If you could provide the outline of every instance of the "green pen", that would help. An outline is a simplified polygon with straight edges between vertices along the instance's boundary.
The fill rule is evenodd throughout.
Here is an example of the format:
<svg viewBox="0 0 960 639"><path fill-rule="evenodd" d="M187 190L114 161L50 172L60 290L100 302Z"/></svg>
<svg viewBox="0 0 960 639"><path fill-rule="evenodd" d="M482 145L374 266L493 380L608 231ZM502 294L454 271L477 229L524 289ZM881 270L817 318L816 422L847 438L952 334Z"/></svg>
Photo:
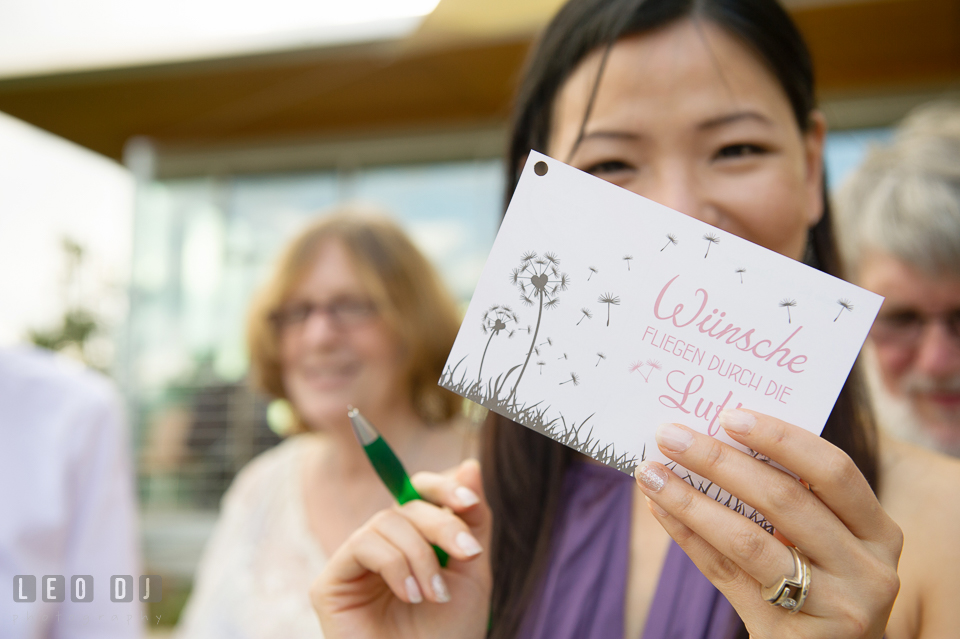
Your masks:
<svg viewBox="0 0 960 639"><path fill-rule="evenodd" d="M384 483L389 491L401 505L413 500L422 499L412 485L408 475L399 460L380 434L360 412L355 407L348 407L348 415L357 438L378 475ZM447 553L435 545L433 547L441 567L446 567L449 557Z"/></svg>

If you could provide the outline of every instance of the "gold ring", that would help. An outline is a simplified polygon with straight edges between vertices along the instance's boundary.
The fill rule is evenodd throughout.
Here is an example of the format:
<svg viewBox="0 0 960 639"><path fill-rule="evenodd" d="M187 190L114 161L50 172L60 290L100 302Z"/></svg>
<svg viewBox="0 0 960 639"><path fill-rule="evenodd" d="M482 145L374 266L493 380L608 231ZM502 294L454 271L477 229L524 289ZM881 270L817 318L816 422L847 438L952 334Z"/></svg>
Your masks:
<svg viewBox="0 0 960 639"><path fill-rule="evenodd" d="M812 568L808 559L794 547L789 547L794 559L795 569L793 576L789 577L783 576L773 586L761 587L761 594L764 600L772 605L782 607L792 613L798 612L803 605L809 592Z"/></svg>

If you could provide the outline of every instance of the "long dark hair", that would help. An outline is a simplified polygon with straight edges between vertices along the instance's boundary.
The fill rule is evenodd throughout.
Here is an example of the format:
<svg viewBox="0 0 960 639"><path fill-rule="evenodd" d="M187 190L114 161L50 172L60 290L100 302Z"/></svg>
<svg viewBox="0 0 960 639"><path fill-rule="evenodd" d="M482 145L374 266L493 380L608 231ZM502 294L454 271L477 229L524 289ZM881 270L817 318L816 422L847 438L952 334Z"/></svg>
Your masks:
<svg viewBox="0 0 960 639"><path fill-rule="evenodd" d="M584 117L586 124L608 51L619 38L653 30L685 18L710 22L743 41L768 66L786 94L801 132L808 132L815 103L813 67L808 50L793 22L776 0L572 0L563 7L547 28L529 59L515 105L506 171L507 201L512 196L524 160L531 149L545 152L550 134L553 103L562 85L588 54L601 49L604 55ZM491 414L485 433L483 454L485 490L494 513L492 548L494 580L491 603L492 624L489 638L507 639L515 636L549 557L552 524L557 508L562 477L576 452L498 415ZM844 385L822 435L849 454L875 491L878 479L878 458L875 429L856 366ZM823 217L810 231L805 262L827 273L841 275L824 180Z"/></svg>

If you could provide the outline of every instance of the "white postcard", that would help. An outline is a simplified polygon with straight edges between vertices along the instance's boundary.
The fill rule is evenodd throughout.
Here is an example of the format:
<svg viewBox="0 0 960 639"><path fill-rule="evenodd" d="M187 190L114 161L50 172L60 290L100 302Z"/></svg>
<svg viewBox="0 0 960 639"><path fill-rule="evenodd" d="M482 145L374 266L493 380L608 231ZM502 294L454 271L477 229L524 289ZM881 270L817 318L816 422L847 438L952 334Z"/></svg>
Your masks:
<svg viewBox="0 0 960 639"><path fill-rule="evenodd" d="M758 521L759 515L718 488L681 469L659 452L653 435L659 423L677 422L743 449L720 429L717 417L722 408L744 406L779 418L820 434L882 302L881 297L668 208L543 155L531 152L448 360L441 386L629 474L642 459L654 459L667 464L700 490Z"/></svg>

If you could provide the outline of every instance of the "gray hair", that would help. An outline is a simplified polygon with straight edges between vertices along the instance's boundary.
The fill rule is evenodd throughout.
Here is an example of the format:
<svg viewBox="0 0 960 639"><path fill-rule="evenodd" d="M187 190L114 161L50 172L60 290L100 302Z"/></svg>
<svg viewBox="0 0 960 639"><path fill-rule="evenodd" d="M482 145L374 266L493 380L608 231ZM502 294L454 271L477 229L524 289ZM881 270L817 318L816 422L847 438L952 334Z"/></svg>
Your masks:
<svg viewBox="0 0 960 639"><path fill-rule="evenodd" d="M836 218L838 237L847 272L856 277L861 260L872 251L885 252L931 275L948 274L960 277L960 103L940 102L918 107L905 118L890 145L872 148L863 163L843 185L836 197Z"/></svg>

